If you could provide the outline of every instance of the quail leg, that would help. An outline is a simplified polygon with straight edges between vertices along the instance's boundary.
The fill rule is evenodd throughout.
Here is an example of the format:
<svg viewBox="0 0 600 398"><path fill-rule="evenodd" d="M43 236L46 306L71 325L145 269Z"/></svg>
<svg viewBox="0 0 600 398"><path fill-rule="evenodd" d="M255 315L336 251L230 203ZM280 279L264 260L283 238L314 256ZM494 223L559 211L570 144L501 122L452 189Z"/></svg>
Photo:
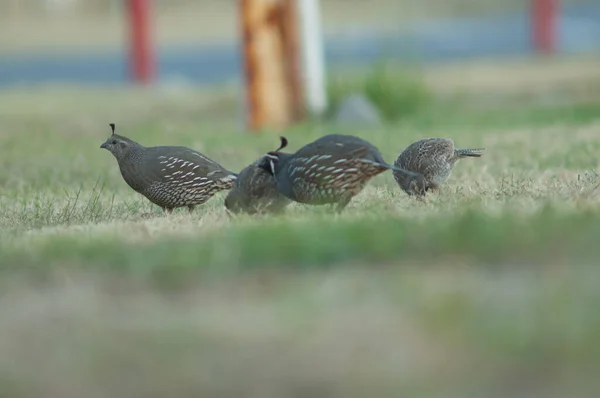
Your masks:
<svg viewBox="0 0 600 398"><path fill-rule="evenodd" d="M424 190L418 186L415 182L411 182L410 184L409 195L414 197L418 200L425 201L426 196L426 192L429 190L429 186L425 187L425 189Z"/></svg>
<svg viewBox="0 0 600 398"><path fill-rule="evenodd" d="M167 207L163 208L163 210L167 216L171 215L173 211L173 208L165 208Z"/></svg>
<svg viewBox="0 0 600 398"><path fill-rule="evenodd" d="M427 190L430 190L435 193L438 194L440 193L440 185L436 184L432 184L430 183L427 188Z"/></svg>
<svg viewBox="0 0 600 398"><path fill-rule="evenodd" d="M335 204L333 208L336 214L340 214L349 203L351 199L352 198L344 198Z"/></svg>
<svg viewBox="0 0 600 398"><path fill-rule="evenodd" d="M188 208L189 214L192 214L194 210L195 206L196 205L189 205L187 206Z"/></svg>

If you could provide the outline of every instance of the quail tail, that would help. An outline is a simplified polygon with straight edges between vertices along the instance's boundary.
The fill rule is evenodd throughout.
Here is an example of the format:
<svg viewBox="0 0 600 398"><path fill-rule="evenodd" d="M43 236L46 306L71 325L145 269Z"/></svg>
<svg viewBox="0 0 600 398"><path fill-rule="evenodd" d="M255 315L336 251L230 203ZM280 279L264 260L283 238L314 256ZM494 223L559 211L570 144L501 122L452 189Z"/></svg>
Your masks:
<svg viewBox="0 0 600 398"><path fill-rule="evenodd" d="M238 174L237 173L229 172L231 173L226 176L219 179L219 181L224 185L226 189L230 189L238 178Z"/></svg>
<svg viewBox="0 0 600 398"><path fill-rule="evenodd" d="M486 150L485 148L477 148L475 149L455 149L455 153L457 158L470 157L481 157L482 155Z"/></svg>
<svg viewBox="0 0 600 398"><path fill-rule="evenodd" d="M413 172L412 172L394 165L386 163L379 163L372 162L378 166L384 167L391 170L410 176L415 177L417 177L421 174Z"/></svg>

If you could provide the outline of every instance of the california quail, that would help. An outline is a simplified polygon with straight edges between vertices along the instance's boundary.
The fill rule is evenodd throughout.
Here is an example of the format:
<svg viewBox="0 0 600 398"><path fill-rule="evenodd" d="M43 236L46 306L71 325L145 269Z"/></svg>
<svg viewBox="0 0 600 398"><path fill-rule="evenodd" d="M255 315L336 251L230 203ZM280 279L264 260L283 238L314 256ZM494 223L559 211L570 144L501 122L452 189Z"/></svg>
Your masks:
<svg viewBox="0 0 600 398"><path fill-rule="evenodd" d="M250 214L263 213L281 213L291 201L287 198L278 192L274 176L262 168L258 167L260 159L242 170L225 200L225 206L230 213L237 214L243 212Z"/></svg>
<svg viewBox="0 0 600 398"><path fill-rule="evenodd" d="M420 174L409 172L387 163L377 148L368 142L355 136L332 134L323 137L302 147L295 154L285 153L279 151L287 146L287 139L281 136L281 146L276 151L267 153L263 158L259 166L273 174L277 183L277 188L282 194L296 202L313 205L332 204L339 213L345 208L352 198L362 190L369 179L389 169L393 169L400 173L406 174L406 178L412 181L415 185L424 187L424 180Z"/></svg>
<svg viewBox="0 0 600 398"><path fill-rule="evenodd" d="M393 171L394 178L402 189L409 195L415 194L422 196L429 190L433 190L438 191L441 184L446 181L450 175L455 164L459 159L466 157L480 157L485 152L485 148L473 149L455 149L452 139L438 138L429 138L420 140L410 145L399 155L394 164L396 166L410 171L419 173L424 176L426 184L425 190L416 189L411 185L411 181L406 178L404 174Z"/></svg>
<svg viewBox="0 0 600 398"><path fill-rule="evenodd" d="M214 161L200 153L189 148L178 146L168 146L146 147L125 137L115 134L115 124L111 123L112 135L99 147L106 149L112 153L118 162L121 173L124 179L129 186L163 209L167 213L171 213L174 208L187 206L191 214L195 205L202 204L212 197L218 191L230 189L237 178L237 174L230 172Z"/></svg>

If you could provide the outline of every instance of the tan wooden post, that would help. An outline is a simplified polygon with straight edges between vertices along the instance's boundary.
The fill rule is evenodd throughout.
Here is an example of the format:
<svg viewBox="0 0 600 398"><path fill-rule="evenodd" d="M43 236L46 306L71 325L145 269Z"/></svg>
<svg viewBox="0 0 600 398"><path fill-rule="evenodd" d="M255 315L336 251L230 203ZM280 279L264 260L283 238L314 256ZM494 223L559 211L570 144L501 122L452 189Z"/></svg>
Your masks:
<svg viewBox="0 0 600 398"><path fill-rule="evenodd" d="M243 55L247 108L247 127L254 131L266 128L283 128L299 120L302 116L303 107L299 59L300 55L298 37L297 17L295 0L240 0L240 12Z"/></svg>
<svg viewBox="0 0 600 398"><path fill-rule="evenodd" d="M301 66L301 45L299 31L297 0L283 0L282 11L282 18L280 19L284 48L283 60L286 70L288 93L290 102L291 122L294 123L303 119L305 114L304 103L304 94Z"/></svg>

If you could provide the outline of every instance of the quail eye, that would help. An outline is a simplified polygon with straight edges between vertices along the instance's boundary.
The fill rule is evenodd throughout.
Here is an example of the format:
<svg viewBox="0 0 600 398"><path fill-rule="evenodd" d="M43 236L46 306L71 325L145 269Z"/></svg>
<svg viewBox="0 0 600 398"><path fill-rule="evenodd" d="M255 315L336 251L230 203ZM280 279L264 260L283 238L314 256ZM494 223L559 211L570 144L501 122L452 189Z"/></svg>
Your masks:
<svg viewBox="0 0 600 398"><path fill-rule="evenodd" d="M116 145L117 143L116 139L115 141L114 139L111 143L111 144Z"/></svg>

